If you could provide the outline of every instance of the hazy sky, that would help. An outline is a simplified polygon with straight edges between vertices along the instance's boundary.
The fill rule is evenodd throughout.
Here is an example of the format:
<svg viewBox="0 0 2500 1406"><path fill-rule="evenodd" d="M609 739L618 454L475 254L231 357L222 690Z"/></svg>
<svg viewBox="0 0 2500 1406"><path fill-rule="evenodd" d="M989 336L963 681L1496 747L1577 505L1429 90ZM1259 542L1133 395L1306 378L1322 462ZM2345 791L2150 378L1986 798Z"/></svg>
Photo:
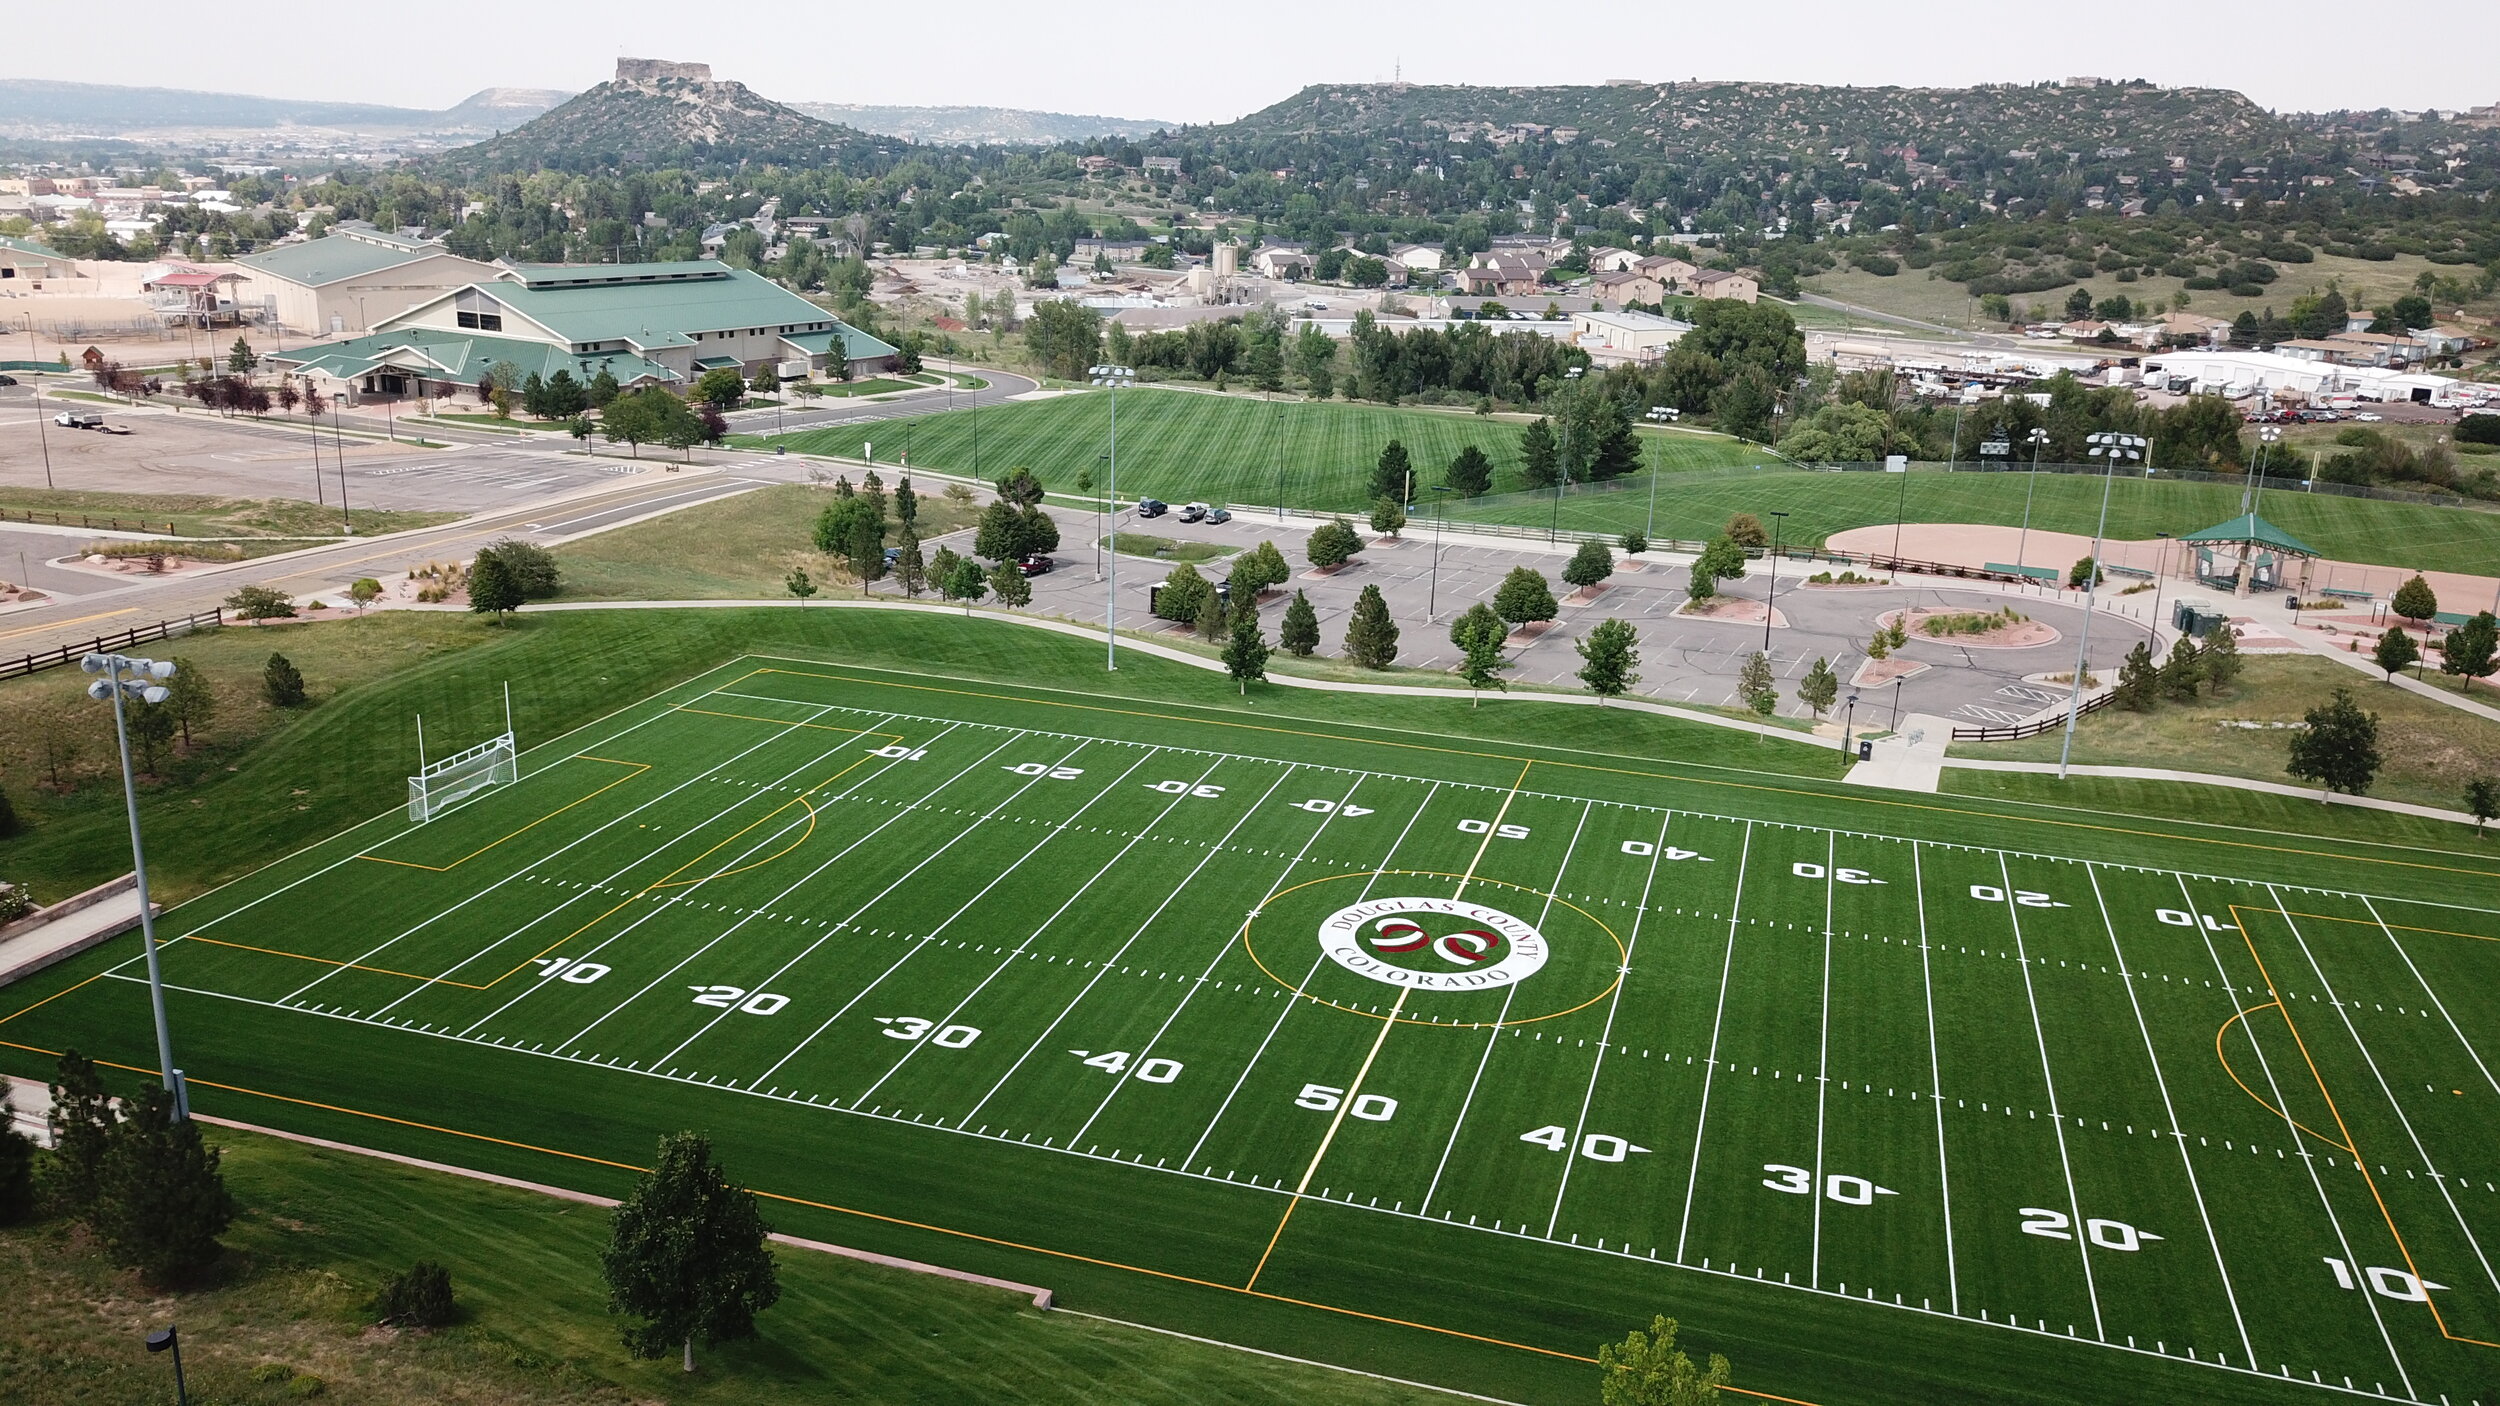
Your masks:
<svg viewBox="0 0 2500 1406"><path fill-rule="evenodd" d="M2237 89L2273 109L2470 107L2500 101L2500 5L2493 1L2283 0L2247 5L1938 0L1911 6L1868 5L1864 0L1778 0L1736 7L1609 3L1549 6L1505 0L1436 0L1430 5L1352 5L1284 0L1255 5L1076 6L975 0L877 8L736 5L714 13L675 0L608 0L596 6L416 12L371 5L324 7L318 21L259 23L216 43L31 43L0 66L7 76L195 88L442 108L487 85L581 89L611 75L618 54L701 61L777 100L895 104L980 104L1183 121L1228 121L1315 82L1388 80L1396 70L1415 83L1546 84L1635 79L1759 79L1858 85L1953 85L2094 75ZM142 2L172 29L133 14L131 32L175 33L195 7Z"/></svg>

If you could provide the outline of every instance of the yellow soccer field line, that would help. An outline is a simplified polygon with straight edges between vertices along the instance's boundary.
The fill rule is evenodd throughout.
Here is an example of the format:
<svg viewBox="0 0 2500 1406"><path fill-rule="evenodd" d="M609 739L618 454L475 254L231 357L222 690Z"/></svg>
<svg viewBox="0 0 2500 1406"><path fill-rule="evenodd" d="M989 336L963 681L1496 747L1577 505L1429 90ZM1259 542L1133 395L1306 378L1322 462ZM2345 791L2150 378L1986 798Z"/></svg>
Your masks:
<svg viewBox="0 0 2500 1406"><path fill-rule="evenodd" d="M758 722L789 728L804 728L833 731L860 736L884 737L899 743L902 739L899 735L811 722L796 721L682 705L671 705L671 711ZM813 706L795 703L794 706Z"/></svg>
<svg viewBox="0 0 2500 1406"><path fill-rule="evenodd" d="M2343 1137L2343 1145L2363 1178L2406 1267L2418 1283L2428 1283L2408 1247L2364 1154L2359 1152L2356 1141L2300 1032L2288 1006L2280 1003L2280 993L2262 959L2252 933L2240 919L2241 912L2281 912L2233 904L2228 906L2269 995L2276 997L2278 1008L2330 1113ZM2428 1289L2424 1289L2421 1300L2442 1336L2452 1341L2500 1349L2500 1343L2452 1332Z"/></svg>
<svg viewBox="0 0 2500 1406"><path fill-rule="evenodd" d="M1620 775L1643 779L1805 798L1818 801L1890 808L2007 824L2034 825L2172 842L2217 846L2304 858L2331 859L2500 880L2500 874L2489 870L2155 830L1990 812L1945 805L1640 770L1592 763L1541 758L1546 766ZM1316 739L1333 743L1406 750L1508 762L1523 760L1512 754L1322 732L1041 698L1032 698L858 676L785 669L757 670L857 684L967 697L1026 705L1147 718L1158 721Z"/></svg>
<svg viewBox="0 0 2500 1406"><path fill-rule="evenodd" d="M441 873L453 869L551 819L602 794L609 789L635 779L650 768L650 764L578 754L567 760L585 760L632 767L636 770L531 821L446 865L430 865L388 858L370 853L361 854L357 857L380 863Z"/></svg>
<svg viewBox="0 0 2500 1406"><path fill-rule="evenodd" d="M189 941L320 964L335 968L355 970L403 978L431 984L438 983L473 990L484 990L482 986L358 963L207 937L196 934L186 934L179 940Z"/></svg>
<svg viewBox="0 0 2500 1406"><path fill-rule="evenodd" d="M2312 1128L2294 1118L2285 1110L2270 1103L2237 1074L2224 1049L2224 1042L2230 1030L2256 1011L2271 1009L2281 1011L2280 1001L2270 1001L2241 1010L2218 1027L2215 1042L2217 1058L2225 1072L2240 1089L2267 1111L2329 1147L2352 1155L2354 1151L2350 1146ZM2252 1029L2250 1036L2253 1044L2256 1035Z"/></svg>

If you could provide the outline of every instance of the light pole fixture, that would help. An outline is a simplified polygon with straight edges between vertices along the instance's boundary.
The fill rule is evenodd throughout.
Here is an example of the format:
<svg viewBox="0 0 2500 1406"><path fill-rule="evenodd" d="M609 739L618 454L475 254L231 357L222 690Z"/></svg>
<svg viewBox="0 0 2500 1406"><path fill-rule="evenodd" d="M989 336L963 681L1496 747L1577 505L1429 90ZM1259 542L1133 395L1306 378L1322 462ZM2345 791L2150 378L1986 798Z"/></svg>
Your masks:
<svg viewBox="0 0 2500 1406"><path fill-rule="evenodd" d="M2032 467L2026 492L2026 499L2022 526L2018 539L2017 566L2028 565L2026 556L2028 527L2037 482L2041 451L2052 436L2042 427L2034 427L2026 437L2032 448Z"/></svg>
<svg viewBox="0 0 2500 1406"><path fill-rule="evenodd" d="M1553 507L1549 519L1549 546L1557 539L1559 510L1564 491L1568 486L1570 465L1568 448L1570 428L1568 414L1569 404L1564 407L1561 449ZM1573 366L1562 373L1566 384L1578 383L1584 368Z"/></svg>
<svg viewBox="0 0 2500 1406"><path fill-rule="evenodd" d="M149 1333L145 1341L146 1351L152 1354L170 1351L176 1380L178 1406L187 1406L187 1396L180 1356L178 1329L174 1325Z"/></svg>
<svg viewBox="0 0 2500 1406"><path fill-rule="evenodd" d="M1770 574L1765 606L1765 626L1764 653L1767 659L1771 645L1771 634L1777 583L1778 565L1781 548L1781 534L1787 512L1773 509L1770 514L1774 517L1774 544L1768 559Z"/></svg>
<svg viewBox="0 0 2500 1406"><path fill-rule="evenodd" d="M1842 749L1845 761L1852 751L1853 741L1854 708L1860 697L1859 693L1854 690L1847 695L1845 702L1844 736Z"/></svg>
<svg viewBox="0 0 2500 1406"><path fill-rule="evenodd" d="M1117 505L1116 475L1117 433L1117 392L1121 385L1134 385L1134 368L1113 364L1102 364L1088 368L1091 384L1110 390L1110 448L1107 456L1108 476L1106 495L1111 529L1116 531ZM1106 670L1116 672L1116 573L1118 553L1115 542L1106 553Z"/></svg>
<svg viewBox="0 0 2500 1406"><path fill-rule="evenodd" d="M1655 503L1661 467L1657 462L1657 456L1653 454L1652 482L1644 537L1654 534ZM1676 423L1680 418L1680 408L1665 406L1651 406L1645 417L1653 424L1662 426Z"/></svg>
<svg viewBox="0 0 2500 1406"><path fill-rule="evenodd" d="M2104 459L2104 496L2085 582L2087 596L2067 717L2065 722L2058 773L2060 780L2066 779L2071 746L2080 711L2080 699L2086 675L2090 626L2097 595L2097 585L2102 576L2102 557L2107 515L2115 468L2122 462L2142 462L2147 442L2142 436L2108 431L2088 435L2089 455Z"/></svg>
<svg viewBox="0 0 2500 1406"><path fill-rule="evenodd" d="M155 935L125 716L125 696L154 705L164 702L170 693L163 683L176 673L175 663L106 653L88 653L80 659L83 672L99 676L87 688L91 698L112 702L134 866L134 875L160 1066L165 1089L173 1096L175 1118L188 1117L187 1098L180 1070L174 1065Z"/></svg>

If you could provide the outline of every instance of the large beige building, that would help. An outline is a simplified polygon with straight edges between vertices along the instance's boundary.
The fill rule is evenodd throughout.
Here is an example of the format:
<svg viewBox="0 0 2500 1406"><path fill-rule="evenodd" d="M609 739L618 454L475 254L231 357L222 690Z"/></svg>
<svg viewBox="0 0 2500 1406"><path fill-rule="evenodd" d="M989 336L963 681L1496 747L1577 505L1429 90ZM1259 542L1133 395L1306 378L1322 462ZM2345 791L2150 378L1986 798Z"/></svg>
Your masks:
<svg viewBox="0 0 2500 1406"><path fill-rule="evenodd" d="M457 288L498 277L499 267L454 255L439 241L414 239L351 221L334 228L323 238L275 247L234 260L249 280L236 293L247 302L274 296L279 319L286 327L317 337L364 334L408 309Z"/></svg>

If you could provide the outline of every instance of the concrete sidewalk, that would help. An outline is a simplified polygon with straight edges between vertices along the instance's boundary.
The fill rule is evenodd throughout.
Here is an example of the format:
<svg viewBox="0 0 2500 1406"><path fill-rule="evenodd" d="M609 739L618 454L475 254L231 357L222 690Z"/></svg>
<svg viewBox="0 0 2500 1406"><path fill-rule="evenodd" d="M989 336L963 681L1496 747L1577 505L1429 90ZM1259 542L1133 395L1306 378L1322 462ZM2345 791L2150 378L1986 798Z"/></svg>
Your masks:
<svg viewBox="0 0 2500 1406"><path fill-rule="evenodd" d="M127 875L47 907L0 930L0 986L5 986L140 925L140 914L134 876Z"/></svg>

